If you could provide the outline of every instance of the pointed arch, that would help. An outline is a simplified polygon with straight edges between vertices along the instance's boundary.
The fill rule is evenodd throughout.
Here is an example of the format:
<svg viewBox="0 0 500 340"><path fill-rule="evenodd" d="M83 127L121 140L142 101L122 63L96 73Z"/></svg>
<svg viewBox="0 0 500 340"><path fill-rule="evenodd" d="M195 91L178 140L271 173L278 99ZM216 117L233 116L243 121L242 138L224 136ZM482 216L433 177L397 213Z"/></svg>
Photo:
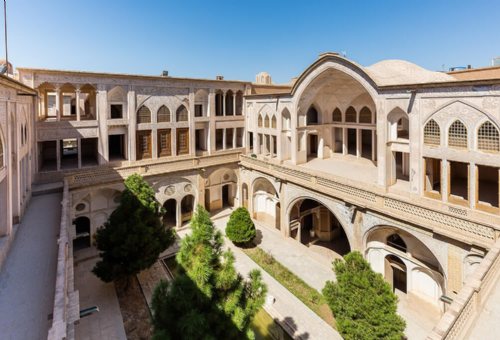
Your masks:
<svg viewBox="0 0 500 340"><path fill-rule="evenodd" d="M427 123L424 128L424 144L429 145L435 145L439 146L440 144L440 140L441 136L439 124L433 119L430 119Z"/></svg>
<svg viewBox="0 0 500 340"><path fill-rule="evenodd" d="M364 106L361 110L359 116L359 123L371 124L372 122L372 113L370 109L368 107Z"/></svg>
<svg viewBox="0 0 500 340"><path fill-rule="evenodd" d="M158 109L157 114L157 122L170 122L171 120L171 114L169 109L164 105L163 105Z"/></svg>
<svg viewBox="0 0 500 340"><path fill-rule="evenodd" d="M284 108L281 114L282 118L282 129L285 130L291 130L291 115L288 109L286 108Z"/></svg>
<svg viewBox="0 0 500 340"><path fill-rule="evenodd" d="M339 108L335 108L332 114L332 121L335 122L342 122L342 114Z"/></svg>
<svg viewBox="0 0 500 340"><path fill-rule="evenodd" d="M345 122L356 123L357 121L357 113L353 106L349 106L346 111L345 116Z"/></svg>
<svg viewBox="0 0 500 340"><path fill-rule="evenodd" d="M181 122L188 121L188 112L187 108L183 105L179 106L176 112L176 120L177 122Z"/></svg>
<svg viewBox="0 0 500 340"><path fill-rule="evenodd" d="M263 119L262 114L259 114L258 119L258 127L263 127Z"/></svg>
<svg viewBox="0 0 500 340"><path fill-rule="evenodd" d="M271 122L271 128L276 129L277 127L277 123L276 116L274 115L272 115Z"/></svg>
<svg viewBox="0 0 500 340"><path fill-rule="evenodd" d="M318 112L314 106L315 105L311 105L307 112L306 117L306 125L315 125L319 123L318 116Z"/></svg>
<svg viewBox="0 0 500 340"><path fill-rule="evenodd" d="M151 123L151 112L149 108L147 106L143 105L138 109L137 116L137 123L141 124L142 123Z"/></svg>
<svg viewBox="0 0 500 340"><path fill-rule="evenodd" d="M468 133L467 128L464 123L457 119L449 126L448 131L448 146L452 147L461 148L467 148L468 144L467 145L468 139Z"/></svg>
<svg viewBox="0 0 500 340"><path fill-rule="evenodd" d="M499 152L500 150L499 130L488 120L483 123L479 128L477 134L477 143L478 150L490 152Z"/></svg>
<svg viewBox="0 0 500 340"><path fill-rule="evenodd" d="M268 116L266 113L264 120L264 126L265 128L269 128L270 126L269 114Z"/></svg>

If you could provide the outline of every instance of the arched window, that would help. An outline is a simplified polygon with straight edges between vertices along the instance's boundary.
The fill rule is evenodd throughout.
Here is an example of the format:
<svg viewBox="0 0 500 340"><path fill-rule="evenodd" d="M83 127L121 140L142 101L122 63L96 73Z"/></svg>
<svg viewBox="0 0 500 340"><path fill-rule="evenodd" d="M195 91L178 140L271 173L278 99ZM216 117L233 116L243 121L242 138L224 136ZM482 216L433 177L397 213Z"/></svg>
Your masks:
<svg viewBox="0 0 500 340"><path fill-rule="evenodd" d="M137 122L140 123L150 123L151 121L151 113L148 107L145 106L141 106L138 111L138 118Z"/></svg>
<svg viewBox="0 0 500 340"><path fill-rule="evenodd" d="M332 114L332 121L335 122L342 122L342 114L339 108L335 108L335 109Z"/></svg>
<svg viewBox="0 0 500 340"><path fill-rule="evenodd" d="M314 106L311 106L307 112L306 119L306 125L313 125L318 124L318 113Z"/></svg>
<svg viewBox="0 0 500 340"><path fill-rule="evenodd" d="M372 114L369 108L367 107L363 107L360 112L359 121L359 123L366 123L371 124L372 122Z"/></svg>
<svg viewBox="0 0 500 340"><path fill-rule="evenodd" d="M188 121L188 111L184 105L182 105L177 109L176 114L176 121L179 122Z"/></svg>
<svg viewBox="0 0 500 340"><path fill-rule="evenodd" d="M478 149L482 151L490 151L496 152L500 151L499 132L497 128L489 121L487 121L482 124L478 130Z"/></svg>
<svg viewBox="0 0 500 340"><path fill-rule="evenodd" d="M424 144L431 145L440 145L440 128L438 124L432 119L425 125L424 130Z"/></svg>
<svg viewBox="0 0 500 340"><path fill-rule="evenodd" d="M461 121L457 120L453 122L449 128L448 133L448 146L460 148L467 148L467 129Z"/></svg>
<svg viewBox="0 0 500 340"><path fill-rule="evenodd" d="M406 244L402 238L397 234L390 234L392 235L388 236L386 241L387 245L388 245L399 250L403 252L407 252L407 248Z"/></svg>
<svg viewBox="0 0 500 340"><path fill-rule="evenodd" d="M258 118L258 127L263 127L263 120L262 115L259 115Z"/></svg>
<svg viewBox="0 0 500 340"><path fill-rule="evenodd" d="M357 120L356 117L357 114L355 109L351 106L346 110L345 117L345 121L347 122L356 123Z"/></svg>
<svg viewBox="0 0 500 340"><path fill-rule="evenodd" d="M291 128L291 119L290 112L285 108L282 113L282 129L285 130L290 130Z"/></svg>
<svg viewBox="0 0 500 340"><path fill-rule="evenodd" d="M270 124L269 116L267 115L266 114L264 121L264 126L265 128L269 128Z"/></svg>
<svg viewBox="0 0 500 340"><path fill-rule="evenodd" d="M271 121L271 126L272 128L276 128L277 126L276 116L274 115L273 114Z"/></svg>
<svg viewBox="0 0 500 340"><path fill-rule="evenodd" d="M170 122L171 120L171 114L169 109L164 105L162 105L157 112L157 122Z"/></svg>
<svg viewBox="0 0 500 340"><path fill-rule="evenodd" d="M4 149L3 142L1 136L0 137L0 168L3 168L5 164L4 161Z"/></svg>

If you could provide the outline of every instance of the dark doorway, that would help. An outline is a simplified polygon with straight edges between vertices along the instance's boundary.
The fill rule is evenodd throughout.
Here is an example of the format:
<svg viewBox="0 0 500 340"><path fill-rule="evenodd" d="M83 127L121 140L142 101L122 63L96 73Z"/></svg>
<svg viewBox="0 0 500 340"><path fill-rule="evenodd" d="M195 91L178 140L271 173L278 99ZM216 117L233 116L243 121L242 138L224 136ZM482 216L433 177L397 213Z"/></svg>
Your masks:
<svg viewBox="0 0 500 340"><path fill-rule="evenodd" d="M108 148L109 146L109 160L124 160L126 159L125 154L124 139L124 135L111 135L110 134L108 142L109 140Z"/></svg>
<svg viewBox="0 0 500 340"><path fill-rule="evenodd" d="M309 135L309 145L308 156L311 157L317 157L318 141L318 136L314 134L310 134L312 135Z"/></svg>
<svg viewBox="0 0 500 340"><path fill-rule="evenodd" d="M406 266L401 259L394 255L387 255L386 258L386 280L393 284L393 291L398 290L404 293L407 293L407 273Z"/></svg>
<svg viewBox="0 0 500 340"><path fill-rule="evenodd" d="M91 246L90 231L90 218L81 216L77 218L72 222L75 227L76 236L73 242L73 247L74 251L87 248Z"/></svg>
<svg viewBox="0 0 500 340"><path fill-rule="evenodd" d="M356 129L348 129L347 132L347 144L348 154L352 155L357 156L357 146Z"/></svg>
<svg viewBox="0 0 500 340"><path fill-rule="evenodd" d="M231 203L230 200L230 186L231 185L227 184L222 187L222 204L223 208L229 207L233 205Z"/></svg>
<svg viewBox="0 0 500 340"><path fill-rule="evenodd" d="M176 219L177 210L176 212L177 207L177 203L175 199L168 199L163 205L164 210L165 208L165 213L163 217L163 223L165 227L174 227L176 226L177 218Z"/></svg>

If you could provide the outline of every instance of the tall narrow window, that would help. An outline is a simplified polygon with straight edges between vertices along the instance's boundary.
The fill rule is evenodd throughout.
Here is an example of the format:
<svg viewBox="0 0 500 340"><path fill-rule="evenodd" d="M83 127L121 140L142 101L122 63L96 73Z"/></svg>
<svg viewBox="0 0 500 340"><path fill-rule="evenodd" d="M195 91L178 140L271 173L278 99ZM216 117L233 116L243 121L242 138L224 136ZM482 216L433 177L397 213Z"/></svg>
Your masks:
<svg viewBox="0 0 500 340"><path fill-rule="evenodd" d="M263 125L263 120L261 115L259 115L258 118L258 127L262 127Z"/></svg>
<svg viewBox="0 0 500 340"><path fill-rule="evenodd" d="M314 125L319 123L318 118L318 113L314 106L311 106L307 112L306 117L306 125Z"/></svg>
<svg viewBox="0 0 500 340"><path fill-rule="evenodd" d="M495 152L500 151L499 134L498 129L489 121L487 121L481 125L478 131L478 149L482 151Z"/></svg>
<svg viewBox="0 0 500 340"><path fill-rule="evenodd" d="M188 111L184 105L181 105L177 110L176 114L176 118L177 122L189 121L188 120Z"/></svg>
<svg viewBox="0 0 500 340"><path fill-rule="evenodd" d="M169 122L171 121L171 117L170 110L164 105L160 107L157 113L157 122Z"/></svg>
<svg viewBox="0 0 500 340"><path fill-rule="evenodd" d="M335 109L332 114L332 121L335 122L342 122L342 114L339 108L335 108Z"/></svg>
<svg viewBox="0 0 500 340"><path fill-rule="evenodd" d="M265 128L269 128L270 124L269 116L267 115L266 114L264 121L264 126Z"/></svg>
<svg viewBox="0 0 500 340"><path fill-rule="evenodd" d="M180 155L185 154L189 154L189 129L177 129L177 154Z"/></svg>
<svg viewBox="0 0 500 340"><path fill-rule="evenodd" d="M345 121L348 122L352 123L356 123L357 119L356 117L357 115L356 110L351 106L346 110L345 117Z"/></svg>
<svg viewBox="0 0 500 340"><path fill-rule="evenodd" d="M151 113L149 109L145 106L141 106L138 111L138 123L150 123L151 121Z"/></svg>
<svg viewBox="0 0 500 340"><path fill-rule="evenodd" d="M448 145L452 147L463 148L467 148L467 129L461 121L457 120L453 122L449 128L448 133Z"/></svg>
<svg viewBox="0 0 500 340"><path fill-rule="evenodd" d="M137 134L137 159L144 159L151 158L151 131L138 131Z"/></svg>
<svg viewBox="0 0 500 340"><path fill-rule="evenodd" d="M277 126L276 116L273 115L271 121L271 127L275 129Z"/></svg>
<svg viewBox="0 0 500 340"><path fill-rule="evenodd" d="M172 156L171 155L171 130L169 129L161 129L159 130L158 131L158 157Z"/></svg>
<svg viewBox="0 0 500 340"><path fill-rule="evenodd" d="M432 119L425 125L424 130L424 144L429 145L440 145L440 128L438 124Z"/></svg>
<svg viewBox="0 0 500 340"><path fill-rule="evenodd" d="M367 107L363 107L360 112L359 121L359 123L364 123L371 124L372 120L372 114L369 108Z"/></svg>

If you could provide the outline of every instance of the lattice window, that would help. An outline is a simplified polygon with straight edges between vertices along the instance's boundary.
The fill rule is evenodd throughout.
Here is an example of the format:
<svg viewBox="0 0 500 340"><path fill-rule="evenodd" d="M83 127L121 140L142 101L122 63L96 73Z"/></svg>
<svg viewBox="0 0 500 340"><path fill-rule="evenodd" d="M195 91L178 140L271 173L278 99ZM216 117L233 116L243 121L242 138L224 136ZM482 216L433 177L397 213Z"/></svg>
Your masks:
<svg viewBox="0 0 500 340"><path fill-rule="evenodd" d="M259 115L258 120L258 127L262 127L263 125L263 119L261 115Z"/></svg>
<svg viewBox="0 0 500 340"><path fill-rule="evenodd" d="M478 149L484 151L491 151L496 152L500 151L499 130L489 121L487 121L481 125L478 131Z"/></svg>
<svg viewBox="0 0 500 340"><path fill-rule="evenodd" d="M448 145L452 147L465 148L467 148L467 129L463 123L457 120L458 121L453 122L449 128L448 133Z"/></svg>
<svg viewBox="0 0 500 340"><path fill-rule="evenodd" d="M176 116L177 122L189 121L188 120L188 111L184 105L182 105L177 109Z"/></svg>
<svg viewBox="0 0 500 340"><path fill-rule="evenodd" d="M0 168L3 168L5 163L4 162L4 150L3 143L1 137L0 138Z"/></svg>
<svg viewBox="0 0 500 340"><path fill-rule="evenodd" d="M347 122L351 122L356 123L357 119L356 117L357 115L356 111L351 105L346 111L345 116L346 114L345 121Z"/></svg>
<svg viewBox="0 0 500 340"><path fill-rule="evenodd" d="M272 128L276 128L277 126L276 116L275 118L274 114L271 120L271 126Z"/></svg>
<svg viewBox="0 0 500 340"><path fill-rule="evenodd" d="M335 109L332 114L332 121L335 122L342 122L342 114L339 108L335 108Z"/></svg>
<svg viewBox="0 0 500 340"><path fill-rule="evenodd" d="M266 115L265 119L264 120L264 126L265 128L269 128L270 125L269 116Z"/></svg>
<svg viewBox="0 0 500 340"><path fill-rule="evenodd" d="M432 119L425 125L424 130L424 144L431 145L440 145L440 128L438 124Z"/></svg>
<svg viewBox="0 0 500 340"><path fill-rule="evenodd" d="M151 113L149 109L145 106L141 106L138 111L138 123L150 123L151 121Z"/></svg>
<svg viewBox="0 0 500 340"><path fill-rule="evenodd" d="M171 115L170 110L164 105L160 107L157 113L157 122L170 122L171 120Z"/></svg>
<svg viewBox="0 0 500 340"><path fill-rule="evenodd" d="M370 124L372 121L372 114L371 110L367 107L363 107L360 112L359 121L361 123L366 123Z"/></svg>

